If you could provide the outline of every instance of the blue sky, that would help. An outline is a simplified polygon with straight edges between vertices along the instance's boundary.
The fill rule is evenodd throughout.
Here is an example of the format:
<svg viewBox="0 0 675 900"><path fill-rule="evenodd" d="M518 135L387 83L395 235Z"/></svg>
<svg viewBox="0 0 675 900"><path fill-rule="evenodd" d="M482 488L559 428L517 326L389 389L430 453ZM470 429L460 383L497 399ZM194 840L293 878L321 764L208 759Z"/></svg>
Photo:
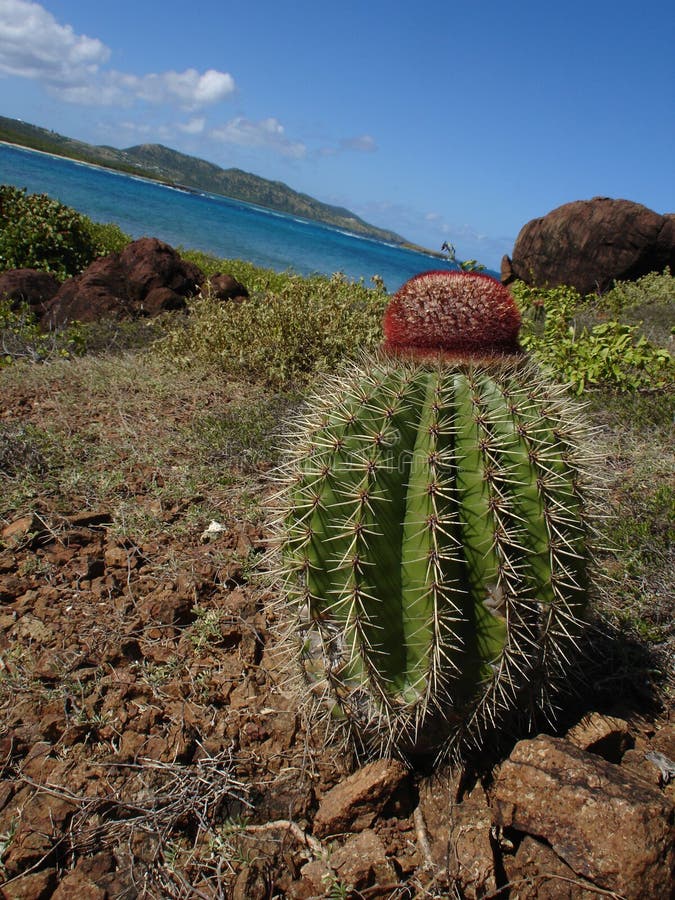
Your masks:
<svg viewBox="0 0 675 900"><path fill-rule="evenodd" d="M199 0L195 2L130 0L102 3L80 0L0 0L0 112L86 141L122 147L156 141L227 167L234 166L286 183L324 201L348 207L369 221L437 250L445 239L455 244L459 258L476 258L495 269L525 223L570 200L602 195L636 200L659 212L675 211L675 8L671 2L589 0L498 2L327 0Z"/></svg>

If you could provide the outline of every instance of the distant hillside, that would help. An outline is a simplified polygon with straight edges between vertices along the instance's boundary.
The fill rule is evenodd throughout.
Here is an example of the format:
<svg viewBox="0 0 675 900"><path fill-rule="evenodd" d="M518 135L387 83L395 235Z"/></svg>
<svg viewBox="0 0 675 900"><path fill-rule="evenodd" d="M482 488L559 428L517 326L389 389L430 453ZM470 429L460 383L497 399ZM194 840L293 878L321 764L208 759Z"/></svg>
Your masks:
<svg viewBox="0 0 675 900"><path fill-rule="evenodd" d="M323 203L305 194L296 192L282 182L268 180L235 168L225 169L199 158L186 155L160 144L145 144L121 150L103 145L92 145L66 137L57 133L22 121L0 116L0 140L138 175L169 184L217 194L251 203L288 214L295 215L341 228L361 235L408 246L413 246L396 233L378 228L366 222L347 209Z"/></svg>

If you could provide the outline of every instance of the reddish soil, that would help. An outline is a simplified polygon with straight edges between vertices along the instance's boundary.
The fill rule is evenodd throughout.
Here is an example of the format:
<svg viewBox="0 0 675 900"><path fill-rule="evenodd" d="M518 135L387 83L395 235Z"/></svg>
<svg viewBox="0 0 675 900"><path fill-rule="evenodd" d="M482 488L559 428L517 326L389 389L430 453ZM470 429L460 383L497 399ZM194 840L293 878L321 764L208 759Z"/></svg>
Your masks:
<svg viewBox="0 0 675 900"><path fill-rule="evenodd" d="M313 826L320 803L355 767L349 754L326 742L322 725L307 728L273 637L276 617L271 592L250 575L266 544L266 532L222 503L219 511L226 528L209 540L188 516L198 496L171 504L157 501L149 487L163 475L149 467L127 478L125 502L147 511L167 526L140 542L121 535L116 510L73 494L70 509L47 495L0 521L0 881L3 898L84 898L90 900L143 897L256 898L277 897L535 897L502 886L523 878L513 862L516 846L492 830L488 800L479 784L469 793L454 774L433 778L406 773L389 796L375 795L370 815L350 834L325 835ZM634 746L673 755L673 727L664 716L656 720L631 718L630 731ZM0 397L0 421L40 422L46 400L16 386ZM449 851L454 820L477 831L468 851L481 865L462 868ZM84 400L79 413L69 412L69 429L88 428L95 412ZM592 897L588 883L566 884L567 893L543 893L539 896ZM162 410L173 426L190 417L182 406ZM102 439L114 440L110 418L99 408ZM463 820L452 809L457 798L467 797Z"/></svg>

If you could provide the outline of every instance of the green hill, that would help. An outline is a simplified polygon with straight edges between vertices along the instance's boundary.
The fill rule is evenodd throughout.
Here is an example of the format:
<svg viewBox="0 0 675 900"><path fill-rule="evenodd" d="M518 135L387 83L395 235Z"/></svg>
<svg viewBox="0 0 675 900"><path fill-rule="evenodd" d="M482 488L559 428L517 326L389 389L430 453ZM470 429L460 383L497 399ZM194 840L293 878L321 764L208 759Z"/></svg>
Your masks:
<svg viewBox="0 0 675 900"><path fill-rule="evenodd" d="M282 182L269 180L236 168L224 169L205 160L184 154L159 144L144 144L124 149L118 149L103 145L92 145L22 121L0 116L0 140L130 173L173 185L217 194L255 204L291 215L295 215L348 230L361 235L408 246L413 246L396 233L373 226L346 209L323 203L305 194L297 192Z"/></svg>

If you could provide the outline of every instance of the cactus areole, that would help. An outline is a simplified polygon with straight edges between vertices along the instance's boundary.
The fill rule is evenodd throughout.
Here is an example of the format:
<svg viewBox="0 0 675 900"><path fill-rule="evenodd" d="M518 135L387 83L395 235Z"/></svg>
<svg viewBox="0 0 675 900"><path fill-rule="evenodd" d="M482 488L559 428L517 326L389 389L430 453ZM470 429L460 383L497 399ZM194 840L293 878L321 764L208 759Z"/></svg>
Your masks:
<svg viewBox="0 0 675 900"><path fill-rule="evenodd" d="M547 384L518 348L519 314L508 290L486 275L445 271L424 273L410 280L393 296L384 318L385 341L381 352L334 377L310 403L295 433L284 469L280 544L285 593L293 599L304 675L314 690L349 727L360 748L371 754L446 753L470 741L479 745L504 713L541 698L564 670L586 605L586 507L583 479L582 429L556 387Z"/></svg>

